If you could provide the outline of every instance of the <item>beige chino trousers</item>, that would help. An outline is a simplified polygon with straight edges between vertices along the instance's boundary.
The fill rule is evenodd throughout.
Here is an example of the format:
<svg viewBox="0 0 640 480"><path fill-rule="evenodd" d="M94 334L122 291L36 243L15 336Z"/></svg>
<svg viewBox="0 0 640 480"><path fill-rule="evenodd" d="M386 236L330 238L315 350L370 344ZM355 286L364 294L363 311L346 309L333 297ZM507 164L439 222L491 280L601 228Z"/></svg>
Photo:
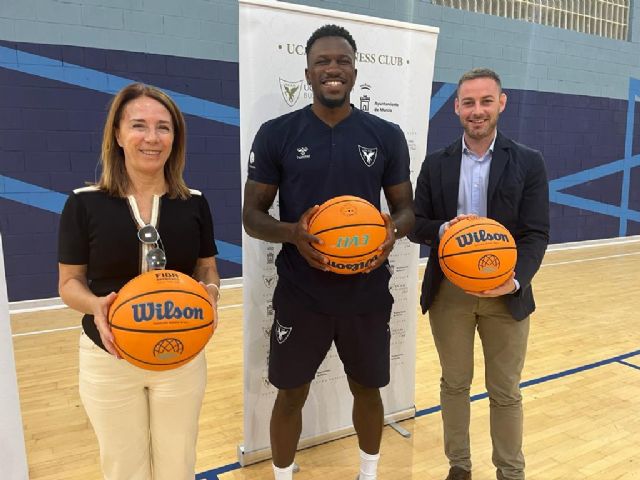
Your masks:
<svg viewBox="0 0 640 480"><path fill-rule="evenodd" d="M198 429L198 421L206 383L206 360L203 351L189 363L176 369L158 372L145 370L115 358L94 344L86 335L82 334L80 340L80 363L79 384L80 396L99 442L102 469L105 480L193 480L195 472L196 444Z"/></svg>
<svg viewBox="0 0 640 480"><path fill-rule="evenodd" d="M470 388L474 371L474 342L476 328L481 339L485 363L485 384L489 395L490 413L490 430L493 448L492 460L497 470L497 478L501 480L524 480L524 456L522 451L523 425L522 399L519 386L525 359L529 329L529 317L521 321L514 320L508 310L505 298L480 298L466 293L445 279L429 311L430 324L442 367L441 388L441 399L445 452L451 466L458 466L471 471L471 460L469 435L470 413Z"/></svg>

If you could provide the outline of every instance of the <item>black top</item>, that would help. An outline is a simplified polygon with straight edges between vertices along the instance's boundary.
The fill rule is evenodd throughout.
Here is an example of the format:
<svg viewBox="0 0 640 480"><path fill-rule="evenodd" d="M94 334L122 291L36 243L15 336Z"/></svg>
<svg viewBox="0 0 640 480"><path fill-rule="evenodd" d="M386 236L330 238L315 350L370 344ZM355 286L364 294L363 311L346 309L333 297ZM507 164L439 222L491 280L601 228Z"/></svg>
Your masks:
<svg viewBox="0 0 640 480"><path fill-rule="evenodd" d="M137 212L137 207L133 198L116 198L94 187L76 189L68 198L60 218L58 257L59 263L73 265L86 265L88 284L91 291L99 297L117 291L128 281L147 270L145 252L149 247L142 244L137 237L137 231L144 223ZM156 197L152 211L152 222L160 235L167 257L167 269L176 270L192 276L198 259L217 255L210 209L205 198L199 191L193 190L187 200L171 199L167 196ZM85 333L100 347L104 348L93 320L93 315L85 315L82 322Z"/></svg>
<svg viewBox="0 0 640 480"><path fill-rule="evenodd" d="M352 112L348 117L332 128L319 119L308 106L264 123L255 137L249 160L248 178L261 183L278 185L280 218L284 222L297 222L306 209L339 195L354 195L365 199L380 209L380 188L399 184L409 180L409 152L403 132L397 125L352 107ZM364 313L389 305L393 300L388 290L390 275L388 268L379 268L369 274L342 275L321 271L309 266L293 244L285 243L276 262L280 281L293 290L309 309L323 313Z"/></svg>

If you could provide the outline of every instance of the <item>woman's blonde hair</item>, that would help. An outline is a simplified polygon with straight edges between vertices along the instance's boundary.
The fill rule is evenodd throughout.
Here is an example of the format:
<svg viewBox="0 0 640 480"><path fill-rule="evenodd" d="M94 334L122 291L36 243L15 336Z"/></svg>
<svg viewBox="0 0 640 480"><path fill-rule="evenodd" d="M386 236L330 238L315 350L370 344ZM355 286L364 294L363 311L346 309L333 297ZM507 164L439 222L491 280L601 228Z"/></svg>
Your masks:
<svg viewBox="0 0 640 480"><path fill-rule="evenodd" d="M175 103L166 93L152 86L140 83L132 83L118 92L112 100L104 127L100 161L102 165L102 173L97 185L101 189L116 197L125 197L130 187L130 180L125 167L124 151L118 144L116 136L125 106L134 99L145 96L160 102L169 112L172 119L174 134L174 138L170 155L164 166L164 173L168 188L168 197L184 199L190 197L190 192L183 178L186 150L186 127L184 117Z"/></svg>

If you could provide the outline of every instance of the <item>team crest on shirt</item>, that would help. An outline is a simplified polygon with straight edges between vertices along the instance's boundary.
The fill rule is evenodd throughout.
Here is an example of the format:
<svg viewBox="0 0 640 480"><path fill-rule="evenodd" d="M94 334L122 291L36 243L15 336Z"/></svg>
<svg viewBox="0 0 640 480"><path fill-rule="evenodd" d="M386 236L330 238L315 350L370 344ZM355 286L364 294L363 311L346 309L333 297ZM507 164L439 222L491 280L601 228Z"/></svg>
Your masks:
<svg viewBox="0 0 640 480"><path fill-rule="evenodd" d="M276 339L279 344L283 344L288 338L292 330L292 327L289 327L283 326L279 323L277 319L276 318L275 327L275 331Z"/></svg>
<svg viewBox="0 0 640 480"><path fill-rule="evenodd" d="M296 103L300 95L302 84L302 80L294 82L289 81L279 78L281 92L284 99L287 104L291 107Z"/></svg>
<svg viewBox="0 0 640 480"><path fill-rule="evenodd" d="M365 147L358 145L359 152L362 159L366 166L369 167L373 166L377 157L377 153L378 151L377 147Z"/></svg>

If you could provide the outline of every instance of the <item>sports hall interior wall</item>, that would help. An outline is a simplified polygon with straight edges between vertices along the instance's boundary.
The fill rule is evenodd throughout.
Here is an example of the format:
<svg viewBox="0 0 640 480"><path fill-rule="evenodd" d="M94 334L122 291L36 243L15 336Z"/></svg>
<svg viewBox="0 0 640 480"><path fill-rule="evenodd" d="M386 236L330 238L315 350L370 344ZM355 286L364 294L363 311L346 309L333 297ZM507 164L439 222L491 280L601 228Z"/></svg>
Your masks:
<svg viewBox="0 0 640 480"><path fill-rule="evenodd" d="M104 78L151 83L182 96L196 109L186 115L188 128L187 181L191 187L202 190L211 204L217 238L221 241L220 268L223 278L241 276L240 168L238 115L238 6L236 1L173 0L3 0L0 4L0 220L10 301L57 297L57 225L63 200L72 190L96 179L102 125L110 96ZM477 66L488 66L500 72L509 100L499 126L509 137L543 151L551 183L552 244L640 234L640 131L640 1L632 0L630 15L630 38L626 42L432 5L429 1L371 0L315 1L295 3L440 27L435 69L428 151L450 144L461 132L453 110L453 86L462 72ZM219 106L232 113L230 118L217 112Z"/></svg>

